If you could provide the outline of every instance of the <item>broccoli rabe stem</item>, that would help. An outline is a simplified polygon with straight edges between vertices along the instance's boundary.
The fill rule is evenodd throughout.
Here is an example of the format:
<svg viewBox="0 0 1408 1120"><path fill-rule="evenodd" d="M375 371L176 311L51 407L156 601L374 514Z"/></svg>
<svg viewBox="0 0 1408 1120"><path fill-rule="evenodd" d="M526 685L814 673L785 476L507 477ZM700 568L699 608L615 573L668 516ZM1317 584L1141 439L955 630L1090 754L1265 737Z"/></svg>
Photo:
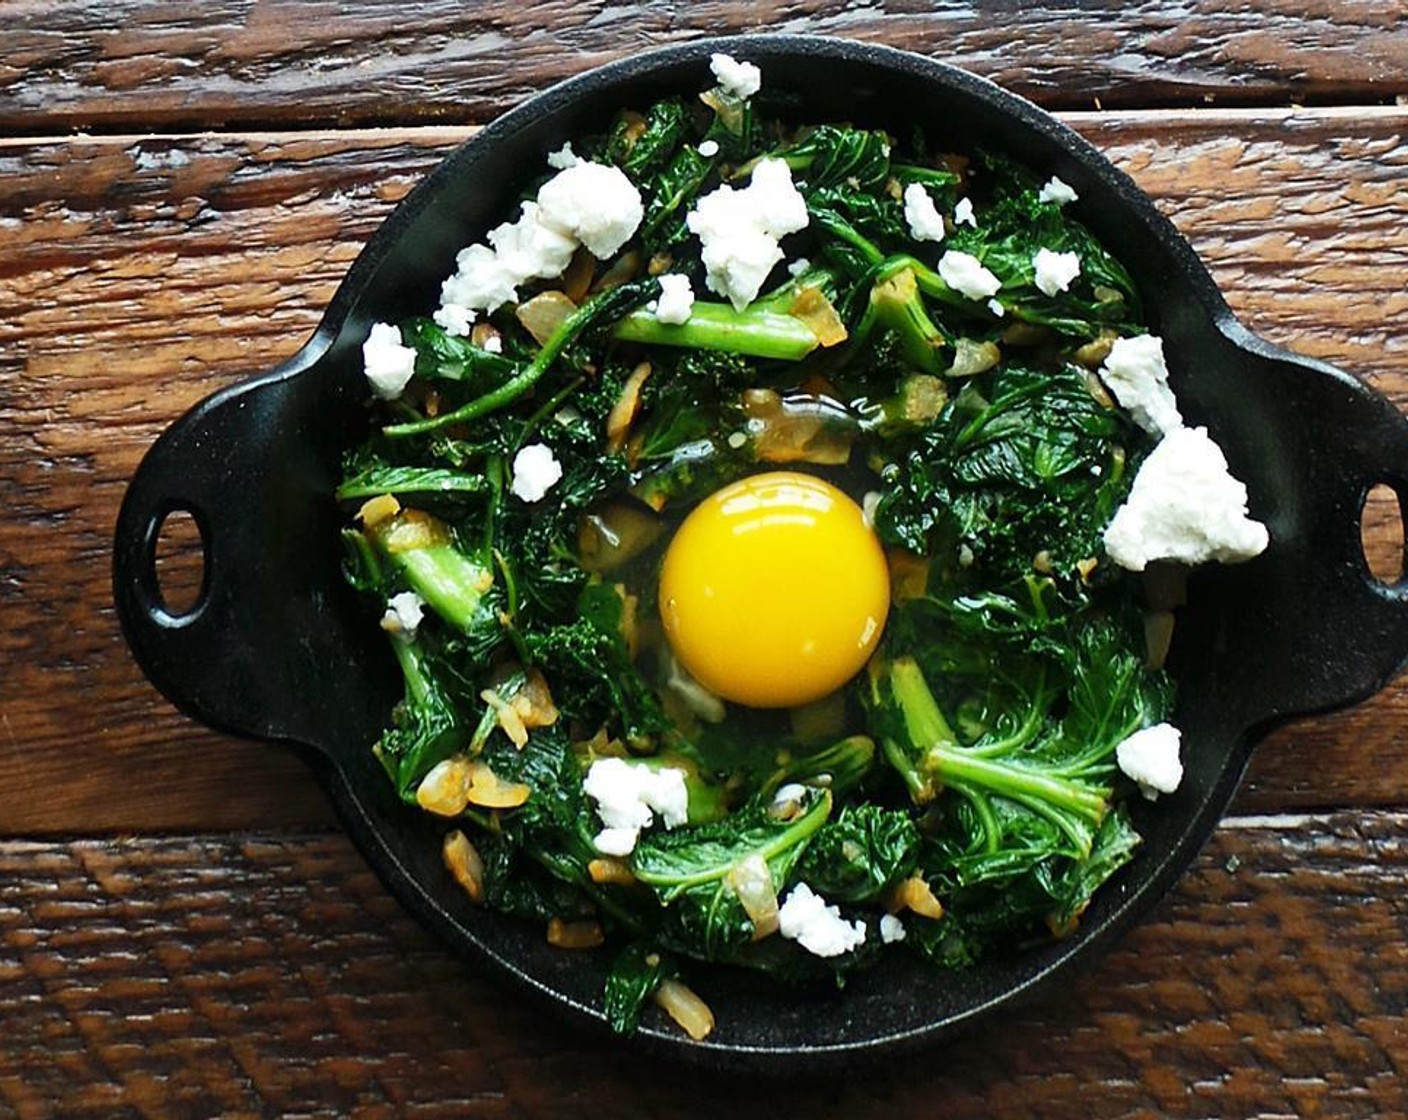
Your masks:
<svg viewBox="0 0 1408 1120"><path fill-rule="evenodd" d="M909 747L886 743L887 757L901 759L900 772L913 792L916 778L932 787L951 788L969 798L985 818L991 818L985 798L994 795L1008 798L1046 817L1061 829L1079 851L1087 852L1094 832L1109 810L1109 790L1071 777L1057 764L1003 758L960 746L943 716L917 661L905 656L891 661L888 671L890 691L903 719Z"/></svg>
<svg viewBox="0 0 1408 1120"><path fill-rule="evenodd" d="M387 426L382 432L389 437L404 437L431 431L486 415L515 402L538 382L568 345L600 318L609 318L614 311L640 299L643 293L638 285L623 285L598 293L570 313L547 339L533 359L505 383L450 412L416 421Z"/></svg>
<svg viewBox="0 0 1408 1120"><path fill-rule="evenodd" d="M809 354L818 346L818 339L805 323L790 314L765 308L756 303L740 311L727 304L695 301L689 320L680 324L664 324L648 311L638 310L624 317L612 333L619 340L725 352L755 357L797 361Z"/></svg>
<svg viewBox="0 0 1408 1120"><path fill-rule="evenodd" d="M418 511L408 510L366 528L366 536L391 568L400 572L408 585L447 623L466 634L492 620L483 602L485 593L494 581L487 562L464 552L455 545L446 526L436 519Z"/></svg>

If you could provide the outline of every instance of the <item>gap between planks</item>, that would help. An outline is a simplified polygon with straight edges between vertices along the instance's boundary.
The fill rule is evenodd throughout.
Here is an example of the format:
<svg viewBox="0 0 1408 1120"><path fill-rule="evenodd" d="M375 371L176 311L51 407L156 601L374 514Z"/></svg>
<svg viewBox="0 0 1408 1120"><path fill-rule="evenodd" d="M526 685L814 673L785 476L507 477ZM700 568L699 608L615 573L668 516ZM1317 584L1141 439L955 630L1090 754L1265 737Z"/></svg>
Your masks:
<svg viewBox="0 0 1408 1120"><path fill-rule="evenodd" d="M259 130L242 128L172 131L107 133L83 132L0 136L0 149L14 149L75 142L119 146L153 142L176 142L235 139L275 143L314 136L325 140L401 140L411 138L451 140L473 136L486 126L475 124ZM1050 115L1078 129L1081 125L1137 123L1152 125L1208 124L1217 123L1240 124L1303 121L1331 122L1339 120L1361 124L1401 121L1408 125L1408 104L1383 105L1364 104L1309 107L1298 106L1233 108L1211 107L1059 111Z"/></svg>

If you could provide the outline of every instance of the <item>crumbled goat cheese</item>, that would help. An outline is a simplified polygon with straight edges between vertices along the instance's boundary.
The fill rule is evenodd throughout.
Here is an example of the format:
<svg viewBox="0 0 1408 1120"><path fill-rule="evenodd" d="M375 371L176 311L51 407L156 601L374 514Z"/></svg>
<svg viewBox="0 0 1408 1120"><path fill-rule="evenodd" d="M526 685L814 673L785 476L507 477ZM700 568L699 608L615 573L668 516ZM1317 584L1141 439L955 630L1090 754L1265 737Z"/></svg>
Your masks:
<svg viewBox="0 0 1408 1120"><path fill-rule="evenodd" d="M695 300L689 277L682 274L664 274L659 277L661 292L654 314L659 322L669 324L683 324L690 318Z"/></svg>
<svg viewBox="0 0 1408 1120"><path fill-rule="evenodd" d="M995 316L1000 318L1005 316L1005 309L1001 302L995 298L988 300L987 306L990 312Z"/></svg>
<svg viewBox="0 0 1408 1120"><path fill-rule="evenodd" d="M717 155L720 149L718 142L711 139L707 139L698 145L697 150L700 155L705 158L712 158Z"/></svg>
<svg viewBox="0 0 1408 1120"><path fill-rule="evenodd" d="M771 270L784 257L777 240L808 225L805 201L792 183L790 167L781 159L763 159L754 167L748 187L738 191L727 184L700 198L687 217L688 228L700 238L708 289L729 299L739 311L756 297Z"/></svg>
<svg viewBox="0 0 1408 1120"><path fill-rule="evenodd" d="M594 839L594 847L607 854L623 856L633 851L641 830L651 826L657 812L668 830L687 823L688 796L684 770L668 767L656 769L617 758L604 758L593 762L584 780L583 789L597 804L597 814L604 827Z"/></svg>
<svg viewBox="0 0 1408 1120"><path fill-rule="evenodd" d="M1159 793L1169 794L1177 790L1183 775L1183 768L1179 758L1181 731L1167 723L1162 723L1136 732L1121 742L1116 749L1116 760L1121 771L1136 782L1147 800L1156 800Z"/></svg>
<svg viewBox="0 0 1408 1120"><path fill-rule="evenodd" d="M951 250L944 253L938 264L938 271L941 278L948 287L971 299L986 299L995 295L1001 288L1001 281L974 256L960 251Z"/></svg>
<svg viewBox="0 0 1408 1120"><path fill-rule="evenodd" d="M499 259L495 251L486 244L473 244L460 251L456 258L457 271L443 282L441 290L441 306L455 305L479 310L492 311L504 304L517 301L517 284L521 282Z"/></svg>
<svg viewBox="0 0 1408 1120"><path fill-rule="evenodd" d="M1052 297L1067 290L1076 277L1080 275L1081 269L1079 256L1074 252L1054 252L1045 248L1040 248L1033 257L1034 279L1036 287L1045 294Z"/></svg>
<svg viewBox="0 0 1408 1120"><path fill-rule="evenodd" d="M820 957L835 957L854 949L865 941L866 931L863 921L850 922L841 917L839 908L828 904L805 883L798 883L789 893L779 910L779 932L783 938L796 941L806 950Z"/></svg>
<svg viewBox="0 0 1408 1120"><path fill-rule="evenodd" d="M944 222L927 190L920 183L912 183L906 187L903 193L904 217L912 236L919 241L941 242L945 235Z"/></svg>
<svg viewBox="0 0 1408 1120"><path fill-rule="evenodd" d="M978 227L971 198L964 197L957 202L954 209L954 225L966 224L974 228Z"/></svg>
<svg viewBox="0 0 1408 1120"><path fill-rule="evenodd" d="M879 930L883 944L891 944L905 940L907 933L902 921L894 914L883 914L879 922Z"/></svg>
<svg viewBox="0 0 1408 1120"><path fill-rule="evenodd" d="M1168 372L1161 338L1148 334L1115 340L1099 372L1102 380L1119 404L1141 428L1153 435L1160 436L1183 425L1183 421L1173 393L1168 384Z"/></svg>
<svg viewBox="0 0 1408 1120"><path fill-rule="evenodd" d="M576 249L576 241L547 223L547 217L541 206L531 201L521 205L520 216L515 222L501 224L490 231L486 239L494 249L500 264L513 278L516 285L531 279L546 279L558 276L566 269Z"/></svg>
<svg viewBox="0 0 1408 1120"><path fill-rule="evenodd" d="M373 324L362 347L365 375L375 395L379 398L389 400L399 396L413 375L417 352L412 348L404 346L400 329L393 325L379 322Z"/></svg>
<svg viewBox="0 0 1408 1120"><path fill-rule="evenodd" d="M739 61L725 53L715 53L710 56L710 68L719 85L727 95L740 100L746 99L757 93L761 87L761 71L755 64Z"/></svg>
<svg viewBox="0 0 1408 1120"><path fill-rule="evenodd" d="M526 445L518 451L513 461L511 491L515 496L528 503L538 502L561 479L563 472L562 466L549 447L541 443Z"/></svg>
<svg viewBox="0 0 1408 1120"><path fill-rule="evenodd" d="M574 166L581 161L573 150L571 142L569 141L564 143L560 149L550 153L547 157L547 165L556 170L564 170Z"/></svg>
<svg viewBox="0 0 1408 1120"><path fill-rule="evenodd" d="M468 335L478 314L472 309L458 304L446 303L436 309L432 316L434 322L452 336L463 337Z"/></svg>
<svg viewBox="0 0 1408 1120"><path fill-rule="evenodd" d="M1264 551L1269 541L1266 526L1247 517L1247 487L1230 474L1224 454L1203 428L1177 428L1166 434L1140 467L1125 503L1117 511L1104 533L1105 548L1116 565L1140 572L1151 562L1165 560L1193 564L1209 561L1233 562L1246 560Z"/></svg>
<svg viewBox="0 0 1408 1120"><path fill-rule="evenodd" d="M794 278L801 276L810 269L811 263L808 258L803 257L799 257L789 263L786 268L787 273Z"/></svg>
<svg viewBox="0 0 1408 1120"><path fill-rule="evenodd" d="M381 621L382 628L392 633L400 633L409 637L414 634L423 618L425 602L419 595L412 591L404 591L390 597L385 613Z"/></svg>
<svg viewBox="0 0 1408 1120"><path fill-rule="evenodd" d="M1061 206L1076 201L1078 196L1073 188L1058 177L1054 176L1040 189L1038 196L1039 200L1045 202L1054 202Z"/></svg>
<svg viewBox="0 0 1408 1120"><path fill-rule="evenodd" d="M643 204L639 191L620 168L587 161L582 161L560 172L541 187L537 195L538 217L542 224L582 243L599 260L609 259L634 235L643 217Z"/></svg>
<svg viewBox="0 0 1408 1120"><path fill-rule="evenodd" d="M482 349L488 353L497 354L502 354L503 350L502 336L494 334L486 336L482 344Z"/></svg>

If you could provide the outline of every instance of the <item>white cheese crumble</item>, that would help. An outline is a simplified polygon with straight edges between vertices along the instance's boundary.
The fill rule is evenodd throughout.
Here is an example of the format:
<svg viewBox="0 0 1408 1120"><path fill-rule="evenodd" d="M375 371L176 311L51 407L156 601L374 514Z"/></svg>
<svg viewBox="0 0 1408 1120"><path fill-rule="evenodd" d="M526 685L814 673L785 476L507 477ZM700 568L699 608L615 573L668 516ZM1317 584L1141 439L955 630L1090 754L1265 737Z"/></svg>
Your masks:
<svg viewBox="0 0 1408 1120"><path fill-rule="evenodd" d="M927 190L920 183L912 183L905 188L903 195L905 220L912 236L919 241L941 242L945 235L944 222Z"/></svg>
<svg viewBox="0 0 1408 1120"><path fill-rule="evenodd" d="M412 591L404 591L390 597L381 624L382 628L392 633L399 633L408 637L414 634L423 618L425 602L419 595Z"/></svg>
<svg viewBox="0 0 1408 1120"><path fill-rule="evenodd" d="M1073 188L1058 177L1053 175L1049 181L1040 189L1038 196L1039 200L1045 202L1053 202L1059 205L1064 205L1076 201L1078 196Z"/></svg>
<svg viewBox="0 0 1408 1120"><path fill-rule="evenodd" d="M774 794L770 806L774 810L784 809L798 804L806 797L807 787L799 783L787 783L778 788Z"/></svg>
<svg viewBox="0 0 1408 1120"><path fill-rule="evenodd" d="M488 353L497 354L502 354L503 350L503 346L502 337L496 334L486 336L482 344L482 349Z"/></svg>
<svg viewBox="0 0 1408 1120"><path fill-rule="evenodd" d="M941 278L948 287L971 299L986 299L995 295L1001 288L1001 281L973 255L950 249L938 261L938 271Z"/></svg>
<svg viewBox="0 0 1408 1120"><path fill-rule="evenodd" d="M957 202L954 209L954 225L966 224L973 228L977 228L977 223L972 200L968 197L964 197Z"/></svg>
<svg viewBox="0 0 1408 1120"><path fill-rule="evenodd" d="M789 263L786 267L787 272L794 278L801 276L810 269L811 263L808 258L803 257L799 257Z"/></svg>
<svg viewBox="0 0 1408 1120"><path fill-rule="evenodd" d="M1230 474L1224 454L1203 428L1179 428L1167 433L1141 466L1126 501L1117 511L1104 533L1104 545L1115 564L1131 571L1143 571L1151 561L1174 561L1192 565L1209 561L1232 562L1246 560L1264 551L1269 541L1266 526L1248 517L1246 486Z"/></svg>
<svg viewBox="0 0 1408 1120"><path fill-rule="evenodd" d="M1001 318L1005 316L1005 309L1002 303L995 298L988 300L987 306L990 312L996 317Z"/></svg>
<svg viewBox="0 0 1408 1120"><path fill-rule="evenodd" d="M515 456L512 466L511 492L526 503L538 502L562 477L563 469L550 448L541 442L522 447Z"/></svg>
<svg viewBox="0 0 1408 1120"><path fill-rule="evenodd" d="M650 827L658 812L667 830L687 823L688 795L683 769L667 767L657 769L616 758L605 758L594 761L584 780L583 789L597 804L597 814L604 827L594 839L594 847L606 854L624 856L633 851L641 830Z"/></svg>
<svg viewBox="0 0 1408 1120"><path fill-rule="evenodd" d="M587 161L581 161L561 171L540 188L537 197L540 222L565 236L581 242L599 261L611 257L634 235L643 217L643 204L639 191L620 168Z"/></svg>
<svg viewBox="0 0 1408 1120"><path fill-rule="evenodd" d="M375 395L382 399L394 399L400 395L414 373L416 350L404 345L400 329L390 324L378 322L373 324L362 348L365 375Z"/></svg>
<svg viewBox="0 0 1408 1120"><path fill-rule="evenodd" d="M777 241L782 237L806 227L809 221L804 200L793 184L789 166L781 159L763 159L754 167L748 187L739 191L725 184L699 199L687 217L688 228L700 238L708 289L729 299L736 309L742 310L756 297L772 268L784 257Z"/></svg>
<svg viewBox="0 0 1408 1120"><path fill-rule="evenodd" d="M900 942L906 938L907 932L901 920L894 914L883 914L879 922L879 930L882 943L889 944Z"/></svg>
<svg viewBox="0 0 1408 1120"><path fill-rule="evenodd" d="M840 956L865 942L866 930L863 921L850 922L841 917L839 908L828 904L805 883L798 883L789 893L779 910L779 932L783 938L796 941L806 950L820 957Z"/></svg>
<svg viewBox="0 0 1408 1120"><path fill-rule="evenodd" d="M761 71L755 64L739 61L725 53L715 53L710 56L710 68L724 93L738 100L744 100L756 94L761 89Z"/></svg>
<svg viewBox="0 0 1408 1120"><path fill-rule="evenodd" d="M1034 281L1037 288L1051 298L1067 290L1076 277L1080 275L1081 269L1079 256L1074 252L1055 252L1042 247L1035 254L1032 261L1034 272Z"/></svg>
<svg viewBox="0 0 1408 1120"><path fill-rule="evenodd" d="M654 314L659 322L669 324L682 324L688 321L691 315L695 297L688 275L667 273L659 277L661 292Z"/></svg>
<svg viewBox="0 0 1408 1120"><path fill-rule="evenodd" d="M720 149L718 142L712 139L706 139L699 144L697 148L698 154L705 158L712 158L718 154Z"/></svg>
<svg viewBox="0 0 1408 1120"><path fill-rule="evenodd" d="M473 309L458 304L446 303L436 309L432 315L433 321L449 334L456 337L463 337L468 335L477 316Z"/></svg>
<svg viewBox="0 0 1408 1120"><path fill-rule="evenodd" d="M441 306L455 305L478 310L492 311L503 304L517 301L517 285L527 278L515 277L499 259L495 251L486 244L473 244L460 251L456 258L457 271L444 281L441 290Z"/></svg>
<svg viewBox="0 0 1408 1120"><path fill-rule="evenodd" d="M564 170L574 166L581 161L573 150L571 142L569 141L563 144L561 148L548 154L546 162L550 167L556 170Z"/></svg>
<svg viewBox="0 0 1408 1120"><path fill-rule="evenodd" d="M1141 428L1152 435L1161 435L1182 426L1183 422L1175 397L1168 384L1168 372L1161 338L1146 334L1135 337L1116 339L1099 372L1103 382L1121 406Z"/></svg>
<svg viewBox="0 0 1408 1120"><path fill-rule="evenodd" d="M1116 760L1121 771L1136 782L1147 800L1156 800L1159 793L1171 794L1177 790L1183 775L1183 768L1179 757L1181 732L1167 722L1137 731L1121 742L1116 749Z"/></svg>

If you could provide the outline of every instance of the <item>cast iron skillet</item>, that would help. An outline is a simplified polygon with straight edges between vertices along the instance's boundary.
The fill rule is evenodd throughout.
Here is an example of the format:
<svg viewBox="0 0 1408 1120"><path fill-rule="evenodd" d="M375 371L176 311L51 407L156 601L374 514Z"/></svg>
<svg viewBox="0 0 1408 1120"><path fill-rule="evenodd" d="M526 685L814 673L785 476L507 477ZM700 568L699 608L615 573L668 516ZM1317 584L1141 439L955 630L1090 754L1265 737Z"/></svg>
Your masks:
<svg viewBox="0 0 1408 1120"><path fill-rule="evenodd" d="M1408 659L1408 591L1374 583L1362 556L1358 521L1367 489L1382 482L1408 495L1408 426L1391 405L1334 368L1280 351L1239 327L1188 245L1131 182L1082 139L1030 104L960 70L900 51L829 39L771 36L696 42L629 58L556 86L493 123L452 155L396 208L356 261L309 343L280 368L214 395L171 426L146 455L124 499L115 536L114 590L124 633L147 676L185 713L220 730L307 747L354 841L394 894L445 942L589 1024L602 1024L600 993L609 953L560 952L545 945L541 931L472 906L441 867L437 828L399 802L369 751L402 687L374 618L339 578L339 510L332 497L341 452L367 431L359 347L372 321L392 321L434 305L457 250L511 211L517 193L564 140L601 129L615 110L707 88L709 52L721 49L761 64L767 92L788 94L798 119L855 121L901 133L917 123L947 149L998 149L1071 183L1081 195L1073 210L1131 270L1170 356L1175 388L1189 424L1207 424L1271 530L1271 550L1250 564L1198 571L1179 619L1171 665L1179 681L1186 775L1179 793L1133 811L1145 843L1134 863L1098 894L1075 936L1019 958L952 974L894 957L832 994L796 995L732 973L691 978L718 1015L716 1033L698 1045L649 1015L636 1044L735 1069L800 1070L894 1049L968 1026L1037 985L1060 984L1152 905L1188 865L1222 814L1258 737L1292 716L1350 704L1377 690ZM153 551L164 517L178 509L192 513L204 540L205 574L197 605L179 617L162 606Z"/></svg>

